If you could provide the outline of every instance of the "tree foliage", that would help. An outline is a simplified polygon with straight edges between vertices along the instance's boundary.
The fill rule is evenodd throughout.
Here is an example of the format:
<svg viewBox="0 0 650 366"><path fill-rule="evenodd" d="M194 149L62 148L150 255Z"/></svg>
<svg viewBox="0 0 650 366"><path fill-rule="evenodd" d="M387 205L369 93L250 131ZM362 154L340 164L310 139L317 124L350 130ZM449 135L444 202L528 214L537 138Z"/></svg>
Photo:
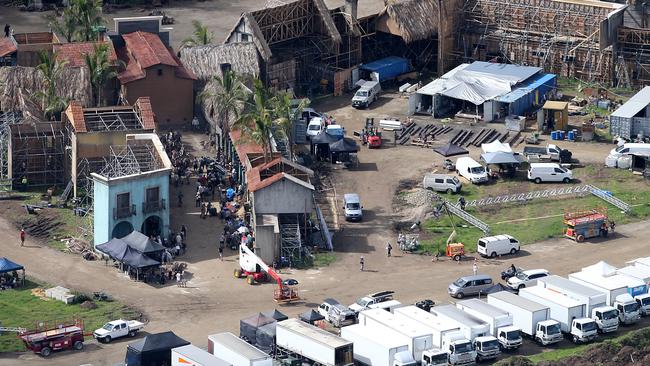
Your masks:
<svg viewBox="0 0 650 366"><path fill-rule="evenodd" d="M191 37L190 37L182 41L182 47L189 47L193 46L206 45L212 43L214 38L214 34L209 31L208 27L204 25L200 22L196 20L193 20L192 23L194 30Z"/></svg>
<svg viewBox="0 0 650 366"><path fill-rule="evenodd" d="M40 100L42 108L46 118L52 121L59 117L61 112L66 108L69 101L57 94L57 82L61 78L66 62L58 61L56 53L51 55L42 51L39 54L40 63L37 68L43 76L45 91L38 91L33 95Z"/></svg>
<svg viewBox="0 0 650 366"><path fill-rule="evenodd" d="M96 40L97 27L105 24L105 20L102 16L102 0L71 0L70 4L63 12L61 19L53 15L46 16L46 18L55 32L62 35L69 42L91 41Z"/></svg>
<svg viewBox="0 0 650 366"><path fill-rule="evenodd" d="M102 43L100 44L95 44L94 47L93 53L84 55L85 64L89 70L90 80L94 94L93 98L96 106L101 106L103 102L102 97L102 92L108 81L116 77L117 77L117 66L124 63L119 59L115 65L110 62L110 51L108 43Z"/></svg>

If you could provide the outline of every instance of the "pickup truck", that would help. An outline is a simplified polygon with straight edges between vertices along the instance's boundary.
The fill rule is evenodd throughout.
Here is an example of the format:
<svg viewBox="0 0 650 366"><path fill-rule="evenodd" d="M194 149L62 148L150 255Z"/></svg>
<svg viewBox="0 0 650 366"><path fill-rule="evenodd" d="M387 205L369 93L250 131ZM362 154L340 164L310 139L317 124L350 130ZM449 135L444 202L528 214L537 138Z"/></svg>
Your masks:
<svg viewBox="0 0 650 366"><path fill-rule="evenodd" d="M356 303L350 305L348 308L358 314L360 311L364 310L369 309L371 305L391 300L393 300L394 291L383 291L371 294L358 299Z"/></svg>
<svg viewBox="0 0 650 366"><path fill-rule="evenodd" d="M351 325L356 323L356 314L348 308L341 304L336 300L331 298L327 298L318 308L318 313L324 317L326 321L330 323L334 326L339 328L344 326Z"/></svg>
<svg viewBox="0 0 650 366"><path fill-rule="evenodd" d="M523 151L523 155L526 156L529 162L557 161L561 163L569 163L572 157L572 153L568 150L559 148L559 147L553 144L549 144L545 147L540 147L526 146Z"/></svg>
<svg viewBox="0 0 650 366"><path fill-rule="evenodd" d="M118 319L107 323L102 327L93 332L93 337L99 341L105 343L110 343L114 339L127 336L131 337L135 337L138 332L144 327L144 324L138 321Z"/></svg>

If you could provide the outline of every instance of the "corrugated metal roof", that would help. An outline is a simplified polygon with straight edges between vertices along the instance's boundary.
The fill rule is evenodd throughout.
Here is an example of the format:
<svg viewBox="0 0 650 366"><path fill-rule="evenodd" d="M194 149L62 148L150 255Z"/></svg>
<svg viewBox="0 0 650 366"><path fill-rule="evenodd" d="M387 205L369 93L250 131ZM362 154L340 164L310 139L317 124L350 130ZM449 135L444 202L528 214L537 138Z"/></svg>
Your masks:
<svg viewBox="0 0 650 366"><path fill-rule="evenodd" d="M492 62L475 61L464 70L468 71L477 72L504 77L510 80L514 80L517 82L521 82L542 71L542 68L537 67L525 66L511 64L491 63Z"/></svg>
<svg viewBox="0 0 650 366"><path fill-rule="evenodd" d="M444 74L443 76L438 79L436 79L422 87L416 91L417 94L428 95L432 96L437 94L446 89L445 84L445 80L452 78L456 73L463 70L471 64L462 64Z"/></svg>
<svg viewBox="0 0 650 366"><path fill-rule="evenodd" d="M534 91L541 86L547 84L555 85L554 79L556 79L556 74L540 74L532 77L520 86L515 86L515 88L510 92L501 96L496 97L494 100L499 102L506 103L512 103L524 96Z"/></svg>
<svg viewBox="0 0 650 366"><path fill-rule="evenodd" d="M650 86L646 86L615 111L610 115L613 117L628 118L632 118L650 104Z"/></svg>

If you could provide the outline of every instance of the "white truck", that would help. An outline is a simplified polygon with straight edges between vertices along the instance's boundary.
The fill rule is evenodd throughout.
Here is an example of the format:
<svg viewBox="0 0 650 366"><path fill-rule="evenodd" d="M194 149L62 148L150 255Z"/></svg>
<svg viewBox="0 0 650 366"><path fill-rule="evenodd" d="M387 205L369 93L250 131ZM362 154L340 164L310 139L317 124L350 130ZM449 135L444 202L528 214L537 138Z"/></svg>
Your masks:
<svg viewBox="0 0 650 366"><path fill-rule="evenodd" d="M371 80L363 83L352 98L352 106L355 108L366 108L376 100L377 100L381 91L381 86L379 81Z"/></svg>
<svg viewBox="0 0 650 366"><path fill-rule="evenodd" d="M593 319L585 317L585 304L571 298L555 291L539 286L520 289L519 296L532 300L547 306L550 308L550 318L559 322L561 331L570 336L575 343L583 342L584 343L594 340L598 336L597 325Z"/></svg>
<svg viewBox="0 0 650 366"><path fill-rule="evenodd" d="M617 274L621 274L636 278L646 283L646 285L650 284L650 267L643 264L634 264L618 269ZM641 315L645 316L650 315L650 294L647 293L643 294L635 295L634 298L640 306Z"/></svg>
<svg viewBox="0 0 650 366"><path fill-rule="evenodd" d="M144 327L144 323L134 320L128 320L118 319L104 324L101 328L97 329L93 332L93 337L99 341L99 342L108 343L115 339L127 336L131 337L135 337L140 330Z"/></svg>
<svg viewBox="0 0 650 366"><path fill-rule="evenodd" d="M531 162L556 161L560 162L560 154L562 150L557 146L553 144L548 144L547 146L541 147L525 146L523 151L523 155L527 157L530 163Z"/></svg>
<svg viewBox="0 0 650 366"><path fill-rule="evenodd" d="M507 311L513 316L513 325L521 329L522 333L532 338L537 342L543 345L547 345L559 342L563 339L558 321L550 320L550 311L549 307L506 291L488 294L487 301L489 304Z"/></svg>
<svg viewBox="0 0 650 366"><path fill-rule="evenodd" d="M294 318L276 323L276 347L286 350L313 362L319 363L324 366L340 366L353 365L353 343L324 330Z"/></svg>
<svg viewBox="0 0 650 366"><path fill-rule="evenodd" d="M427 365L427 357L436 359L441 358L443 353L448 359L449 364L454 365L463 365L473 363L477 355L470 340L466 339L462 333L459 326L454 323L441 318L416 306L412 305L395 309L394 314L396 317L417 322L426 327L432 334L433 346L438 348L423 353L422 364Z"/></svg>
<svg viewBox="0 0 650 366"><path fill-rule="evenodd" d="M355 324L341 328L341 337L354 343L354 359L356 363L372 366L415 366L416 362L413 358L408 346L403 337L395 337L392 331L386 331L383 327L373 326L366 326L359 324ZM446 366L446 356L444 360Z"/></svg>
<svg viewBox="0 0 650 366"><path fill-rule="evenodd" d="M190 345L183 346L171 349L171 366L186 366L190 365L197 366L231 366L231 364L223 360L196 346L190 344Z"/></svg>
<svg viewBox="0 0 650 366"><path fill-rule="evenodd" d="M625 275L615 274L608 276L591 271L584 271L568 274L570 280L601 291L606 295L607 304L616 308L618 312L619 323L630 324L637 322L640 318L640 313L638 304L632 297L638 295L645 293L646 285L640 280ZM626 297L618 297L626 294L630 295L631 300Z"/></svg>
<svg viewBox="0 0 650 366"><path fill-rule="evenodd" d="M493 359L499 356L500 352L499 342L496 338L490 335L490 328L489 324L480 320L461 310L453 305L444 305L440 306L436 306L430 310L432 314L455 323L459 325L461 331L468 340L472 341L477 353L477 361Z"/></svg>
<svg viewBox="0 0 650 366"><path fill-rule="evenodd" d="M372 293L358 299L355 303L350 305L348 308L354 312L359 313L360 311L372 308L373 305L383 302L392 301L393 297L394 291L379 291L381 292Z"/></svg>
<svg viewBox="0 0 650 366"><path fill-rule="evenodd" d="M273 366L273 358L259 349L233 334L228 332L208 335L208 353L213 355L224 361L228 364L234 366Z"/></svg>
<svg viewBox="0 0 650 366"><path fill-rule="evenodd" d="M490 325L490 335L496 337L502 349L517 349L522 343L521 329L517 327L513 326L513 316L505 310L489 304L484 301L477 299L468 299L456 303L456 307Z"/></svg>
<svg viewBox="0 0 650 366"><path fill-rule="evenodd" d="M556 275L553 275L541 278L537 282L539 285L567 296L586 305L586 316L591 317L597 324L599 331L604 333L616 331L618 328L618 311L613 307L608 305L605 293L601 291L581 284Z"/></svg>

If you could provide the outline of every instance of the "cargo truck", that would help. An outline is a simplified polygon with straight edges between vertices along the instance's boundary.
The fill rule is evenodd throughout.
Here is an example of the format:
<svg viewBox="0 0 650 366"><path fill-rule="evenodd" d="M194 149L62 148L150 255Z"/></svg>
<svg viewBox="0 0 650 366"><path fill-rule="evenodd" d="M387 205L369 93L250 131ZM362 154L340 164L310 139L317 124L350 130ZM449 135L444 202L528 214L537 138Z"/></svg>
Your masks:
<svg viewBox="0 0 650 366"><path fill-rule="evenodd" d="M354 359L356 363L369 366L415 366L416 363L412 356L407 343L403 337L396 336L390 331L378 326L366 326L359 324L341 327L341 337L354 343ZM444 358L444 365L446 365L446 354Z"/></svg>
<svg viewBox="0 0 650 366"><path fill-rule="evenodd" d="M615 274L607 276L591 271L583 271L569 274L568 278L572 281L602 291L606 296L607 304L616 308L618 312L619 323L630 324L637 322L640 318L640 313L638 305L633 297L646 293L647 286L642 281L625 275ZM618 297L626 294L630 295L629 298L624 296Z"/></svg>
<svg viewBox="0 0 650 366"><path fill-rule="evenodd" d="M278 349L288 351L312 362L318 363L324 366L342 366L353 365L353 343L319 328L294 318L276 323L276 345Z"/></svg>
<svg viewBox="0 0 650 366"><path fill-rule="evenodd" d="M604 333L618 330L618 311L613 307L608 305L605 293L601 291L581 284L556 275L551 275L538 280L538 285L565 295L577 301L586 305L586 316L594 320L598 327L599 331Z"/></svg>
<svg viewBox="0 0 650 366"><path fill-rule="evenodd" d="M547 345L559 342L563 339L559 323L550 319L550 311L549 307L506 291L488 294L487 301L489 304L507 311L513 316L513 325L521 329L522 333L530 337L542 345Z"/></svg>
<svg viewBox="0 0 650 366"><path fill-rule="evenodd" d="M567 296L558 292L539 286L520 289L519 296L532 300L547 306L550 308L550 318L559 322L561 331L565 334L571 337L574 343L585 343L594 340L597 336L597 325L592 319L584 316L586 305Z"/></svg>
<svg viewBox="0 0 650 366"><path fill-rule="evenodd" d="M458 324L465 337L472 341L477 353L477 361L480 361L497 358L500 353L499 343L497 339L490 335L490 325L474 317L452 305L443 305L434 307L429 311L434 315Z"/></svg>
<svg viewBox="0 0 650 366"><path fill-rule="evenodd" d="M459 326L454 323L441 318L416 306L405 306L394 310L394 315L399 318L406 319L417 322L426 327L432 334L433 346L438 348L423 353L423 364L426 365L427 357L434 358L439 358L441 353L448 355L448 362L452 365L463 365L473 363L476 358L476 352L470 340L466 339L462 333ZM427 352L433 353L429 356Z"/></svg>
<svg viewBox="0 0 650 366"><path fill-rule="evenodd" d="M456 305L458 308L484 322L490 326L490 334L497 338L501 348L510 350L518 348L522 343L521 330L513 325L513 318L511 314L505 310L489 304L484 301L477 299L470 299L457 302Z"/></svg>
<svg viewBox="0 0 650 366"><path fill-rule="evenodd" d="M208 335L208 352L229 364L233 366L273 366L273 360L270 356L242 339L229 332Z"/></svg>
<svg viewBox="0 0 650 366"><path fill-rule="evenodd" d="M231 364L219 358L200 348L190 344L190 345L183 346L171 349L171 366L186 366L190 365L195 366L231 366Z"/></svg>
<svg viewBox="0 0 650 366"><path fill-rule="evenodd" d="M650 267L643 264L634 264L618 269L617 272L619 274L625 275L636 278L642 281L647 285L650 284ZM634 298L640 306L641 315L646 316L650 314L650 294L643 294L635 295Z"/></svg>

